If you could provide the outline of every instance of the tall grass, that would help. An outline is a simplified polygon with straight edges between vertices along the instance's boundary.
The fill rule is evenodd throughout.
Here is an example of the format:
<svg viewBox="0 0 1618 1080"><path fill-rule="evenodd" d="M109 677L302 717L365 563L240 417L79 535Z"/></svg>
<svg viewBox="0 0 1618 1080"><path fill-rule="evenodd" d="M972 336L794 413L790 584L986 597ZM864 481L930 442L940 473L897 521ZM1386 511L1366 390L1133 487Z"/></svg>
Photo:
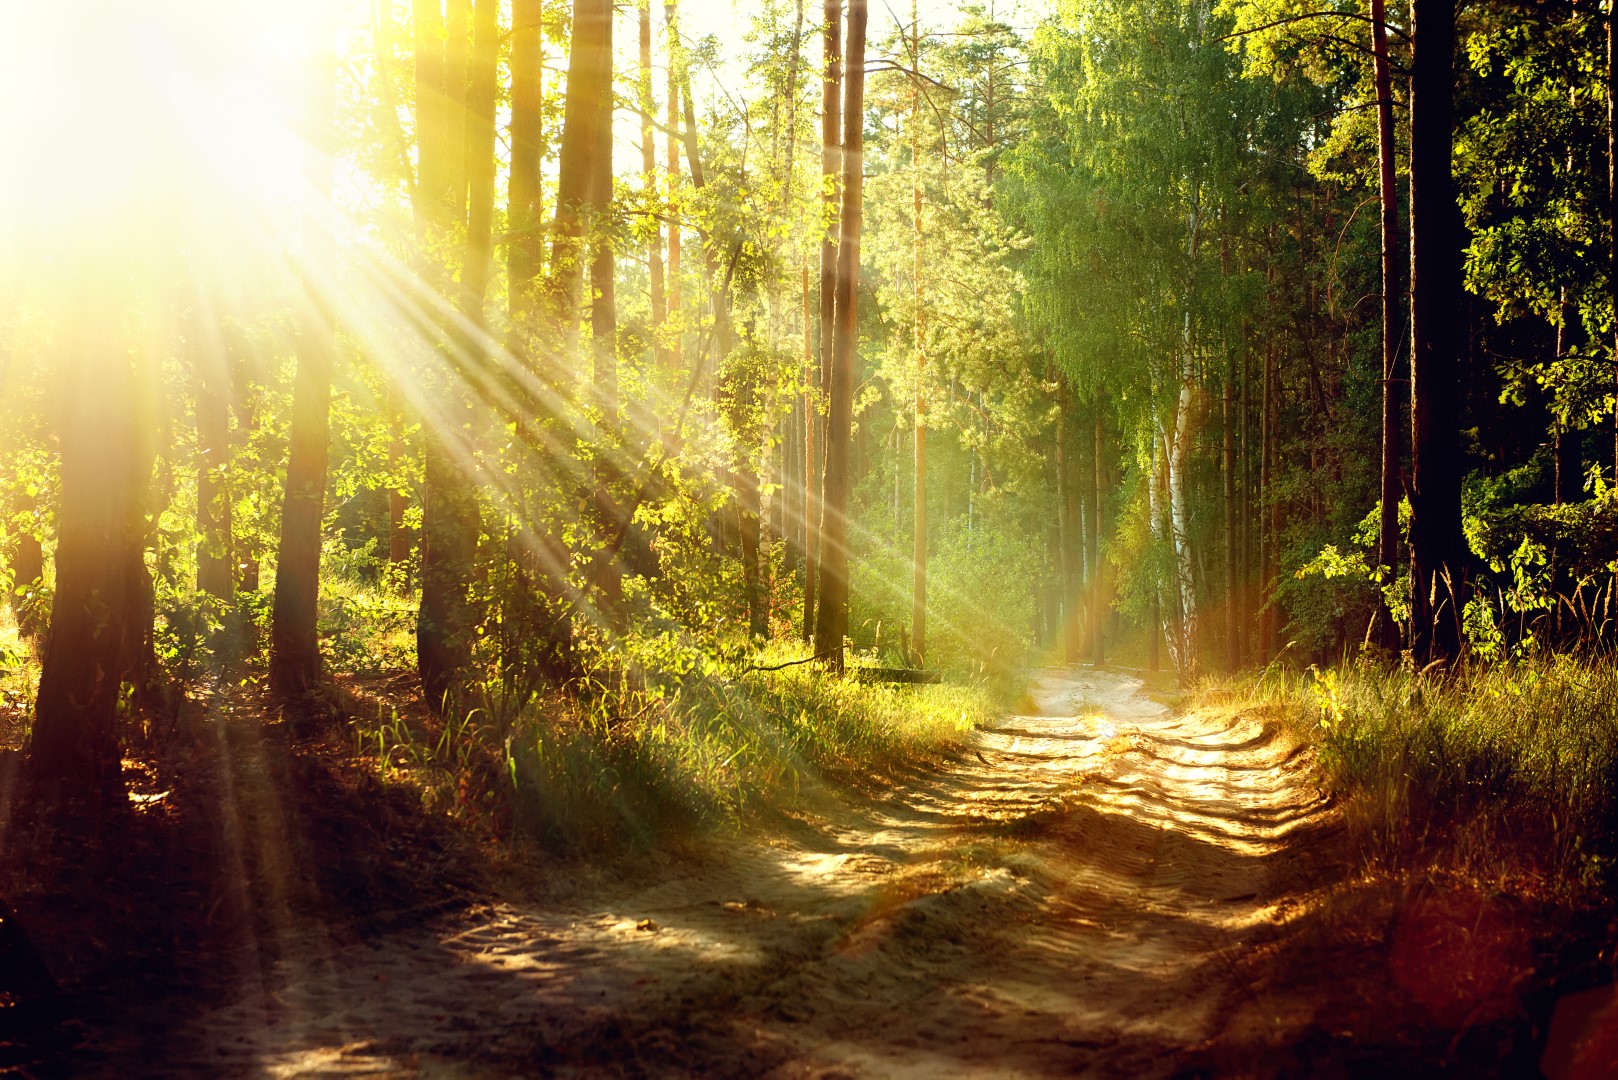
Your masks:
<svg viewBox="0 0 1618 1080"><path fill-rule="evenodd" d="M709 660L680 675L630 675L620 666L604 666L578 686L537 698L512 715L474 707L436 735L414 731L396 717L368 728L357 738L361 749L376 754L381 768L409 774L442 807L493 813L516 831L559 851L644 847L674 832L731 827L762 806L788 806L824 782L865 777L961 741L999 709L987 684L910 686L861 683L805 664L759 671L760 658ZM800 657L778 645L762 661L764 667Z"/></svg>
<svg viewBox="0 0 1618 1080"><path fill-rule="evenodd" d="M1423 675L1409 669L1365 663L1295 674L1272 672L1259 683L1259 696L1279 708L1283 719L1317 747L1320 763L1332 786L1345 797L1348 824L1370 859L1394 864L1440 845L1465 869L1489 879L1526 871L1559 888L1593 888L1612 876L1618 827L1618 662L1609 657L1533 654L1512 661L1468 666L1449 676Z"/></svg>

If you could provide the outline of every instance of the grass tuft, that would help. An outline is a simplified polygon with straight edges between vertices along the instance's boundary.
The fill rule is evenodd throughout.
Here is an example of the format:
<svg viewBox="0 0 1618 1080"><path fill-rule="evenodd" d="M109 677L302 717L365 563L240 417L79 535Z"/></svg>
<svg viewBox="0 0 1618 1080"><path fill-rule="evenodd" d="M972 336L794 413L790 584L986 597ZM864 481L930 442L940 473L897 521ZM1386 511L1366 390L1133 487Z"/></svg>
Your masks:
<svg viewBox="0 0 1618 1080"><path fill-rule="evenodd" d="M1299 673L1271 670L1249 694L1317 748L1323 772L1345 801L1346 822L1369 862L1395 867L1442 852L1467 874L1497 884L1525 875L1563 895L1591 894L1613 879L1618 819L1618 660L1545 654L1502 663L1470 666L1445 677L1365 663Z"/></svg>

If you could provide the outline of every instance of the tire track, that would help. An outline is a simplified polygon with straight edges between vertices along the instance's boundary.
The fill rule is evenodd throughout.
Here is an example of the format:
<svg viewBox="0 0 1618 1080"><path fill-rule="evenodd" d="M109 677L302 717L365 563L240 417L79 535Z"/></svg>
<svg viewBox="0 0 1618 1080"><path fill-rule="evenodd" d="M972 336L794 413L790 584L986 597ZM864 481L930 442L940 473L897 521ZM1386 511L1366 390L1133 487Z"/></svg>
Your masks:
<svg viewBox="0 0 1618 1080"><path fill-rule="evenodd" d="M536 1075L937 1076L1172 1075L1187 1051L1210 1040L1242 990L1230 976L1229 960L1285 914L1290 848L1329 823L1328 807L1312 785L1311 756L1272 723L1217 708L1177 715L1142 694L1140 681L1122 673L1084 669L1041 672L1031 690L1036 712L1008 718L943 767L921 770L877 798L830 797L802 827L739 842L641 885L600 882L564 904L488 904L357 947L312 941L306 963L294 952L282 961L268 1011L262 994L203 1016L163 1068L243 1075Z"/></svg>

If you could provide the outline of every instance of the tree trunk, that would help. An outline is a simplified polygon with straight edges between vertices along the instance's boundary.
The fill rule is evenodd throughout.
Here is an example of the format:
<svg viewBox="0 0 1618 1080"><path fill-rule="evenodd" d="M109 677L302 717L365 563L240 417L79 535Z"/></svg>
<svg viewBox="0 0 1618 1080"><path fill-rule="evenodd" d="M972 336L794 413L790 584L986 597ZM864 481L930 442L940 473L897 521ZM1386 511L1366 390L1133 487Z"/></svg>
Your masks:
<svg viewBox="0 0 1618 1080"><path fill-rule="evenodd" d="M924 347L923 228L920 153L919 31L916 3L912 0L912 58L919 71L911 76L911 99L913 210L913 313L916 380L914 404L914 483L912 641L916 665L923 663L926 653L927 559L926 409L925 386L926 360Z"/></svg>
<svg viewBox="0 0 1618 1080"><path fill-rule="evenodd" d="M90 314L90 325L64 326L61 357L60 492L57 513L56 585L29 749L28 772L40 789L62 797L116 803L124 796L117 711L130 638L143 632L135 615L133 569L140 560L139 523L146 470L141 466L133 409L135 386L126 347L114 317Z"/></svg>
<svg viewBox="0 0 1618 1080"><path fill-rule="evenodd" d="M1100 560L1100 540L1103 533L1103 516L1105 472L1104 398L1098 389L1094 403L1094 446L1092 458L1092 512L1087 523L1087 561L1093 567L1089 606L1089 624L1094 666L1100 668L1105 662L1103 615L1110 601L1106 591L1108 575Z"/></svg>
<svg viewBox="0 0 1618 1080"><path fill-rule="evenodd" d="M586 237L589 230L589 211L597 184L596 154L611 151L597 146L603 126L599 112L611 109L611 0L575 0L557 184L557 200L550 269L563 363L573 361L578 335ZM558 371L553 376L561 386L568 384L567 371Z"/></svg>
<svg viewBox="0 0 1618 1080"><path fill-rule="evenodd" d="M1072 449L1068 442L1072 423L1072 403L1065 379L1059 392L1056 426L1056 483L1058 502L1058 555L1061 578L1061 631L1064 662L1070 665L1078 663L1081 653L1081 589L1078 562L1082 539L1078 534L1078 518L1072 473Z"/></svg>
<svg viewBox="0 0 1618 1080"><path fill-rule="evenodd" d="M652 226L646 242L650 284L651 324L655 335L663 333L667 318L661 224L656 215L660 205L656 154L652 81L652 25L650 0L640 0L639 17L639 71L638 96L640 105L643 195ZM666 350L660 343L654 346L654 362L660 366L666 365Z"/></svg>
<svg viewBox="0 0 1618 1080"><path fill-rule="evenodd" d="M681 206L679 202L680 144L679 122L681 98L677 11L674 0L665 3L668 77L667 96L667 117L668 137L666 162L669 226L667 268L668 362L671 369L677 371L682 367L682 357Z"/></svg>
<svg viewBox="0 0 1618 1080"><path fill-rule="evenodd" d="M1398 205L1395 164L1396 138L1393 114L1391 68L1387 44L1385 0L1371 0L1374 65L1373 85L1377 100L1378 170L1380 212L1383 370L1381 402L1382 414L1382 438L1380 472L1380 500L1382 511L1376 560L1391 576L1399 564L1399 539L1398 507L1401 501L1399 478L1400 445L1399 385L1396 381L1399 329L1396 278L1396 249L1398 233ZM1399 643L1399 628L1385 602L1378 603L1379 639L1385 648L1396 649Z"/></svg>
<svg viewBox="0 0 1618 1080"><path fill-rule="evenodd" d="M533 311L533 290L542 259L541 218L543 116L543 0L512 0L510 119L510 168L508 186L508 314L515 328Z"/></svg>
<svg viewBox="0 0 1618 1080"><path fill-rule="evenodd" d="M444 709L470 668L473 616L468 598L481 522L476 494L467 477L473 448L467 434L473 428L473 407L461 373L450 370L435 373L435 396L442 406L425 423L423 517L421 544L421 597L417 620L417 663L426 702L434 711ZM467 181L465 147L468 35L467 0L452 0L448 30L434 35L437 7L433 0L417 0L417 102L441 101L445 110L436 127L420 123L416 214L426 242L420 255L423 276L448 296L455 296L447 269L435 261L434 252L449 251L465 219ZM445 349L454 350L455 331L446 331ZM445 370L457 367L446 359Z"/></svg>
<svg viewBox="0 0 1618 1080"><path fill-rule="evenodd" d="M1268 518L1268 524L1260 527L1258 597L1263 606L1259 628L1261 660L1267 663L1275 654L1275 611L1270 573L1271 561L1277 539L1275 532L1275 493L1273 488L1274 392L1275 347L1272 342L1265 347L1261 394L1260 441L1260 509Z"/></svg>
<svg viewBox="0 0 1618 1080"><path fill-rule="evenodd" d="M1411 152L1410 173L1411 253L1411 411L1412 415L1411 538L1413 602L1412 644L1417 663L1456 659L1460 649L1460 604L1464 604L1465 548L1461 528L1458 416L1459 374L1464 344L1461 262L1462 231L1451 167L1454 113L1455 0L1412 0Z"/></svg>
<svg viewBox="0 0 1618 1080"><path fill-rule="evenodd" d="M498 0L475 0L472 18L472 39L467 91L464 154L468 204L466 253L463 271L461 309L470 325L480 331L487 327L485 304L489 274L492 266L492 229L496 174L495 156L497 73L499 46ZM468 355L480 355L486 350L481 332L466 344Z"/></svg>
<svg viewBox="0 0 1618 1080"><path fill-rule="evenodd" d="M1618 0L1609 0L1606 24L1606 84L1608 135L1608 184L1609 202L1608 277L1609 298L1614 316L1613 359L1615 380L1618 380L1618 48L1615 44L1615 25L1618 21ZM1615 397L1614 433L1615 441L1614 481L1618 484L1618 397Z"/></svg>
<svg viewBox="0 0 1618 1080"><path fill-rule="evenodd" d="M321 667L317 622L322 528L329 445L329 404L335 347L334 329L324 314L326 307L307 284L298 337L298 360L294 383L287 470L276 569L270 645L269 682L274 693L290 698L301 697L321 680ZM329 268L336 255L332 239L331 182L336 68L333 40L320 42L316 92L312 95L305 174L317 198L304 225L315 257Z"/></svg>
<svg viewBox="0 0 1618 1080"><path fill-rule="evenodd" d="M1223 475L1226 602L1225 623L1226 666L1229 671L1238 671L1242 662L1240 643L1240 591L1238 569L1238 523L1234 424L1236 420L1234 408L1235 353L1227 354L1226 372L1222 392L1222 471Z"/></svg>
<svg viewBox="0 0 1618 1080"><path fill-rule="evenodd" d="M867 16L866 0L849 0L842 164L843 189L836 280L835 338L828 376L828 409L820 558L820 593L816 615L815 653L826 657L835 669L842 670L843 644L847 629L848 572L847 519L855 351L857 344L857 307L863 190L864 62Z"/></svg>
<svg viewBox="0 0 1618 1080"><path fill-rule="evenodd" d="M813 351L813 320L810 293L810 270L806 261L801 270L803 336L803 395L802 406L804 431L803 490L802 494L803 532L802 554L803 560L805 619L800 633L805 643L813 640L812 618L814 603L815 553L818 528L816 450L817 407L819 378Z"/></svg>
<svg viewBox="0 0 1618 1080"><path fill-rule="evenodd" d="M1188 333L1181 385L1173 430L1165 433L1169 508L1169 532L1173 549L1178 623L1174 656L1179 677L1184 683L1193 680L1199 674L1199 623L1193 559L1189 534L1189 498L1186 475L1193 442L1192 419L1196 401Z"/></svg>
<svg viewBox="0 0 1618 1080"><path fill-rule="evenodd" d="M825 0L823 12L821 205L822 221L820 255L820 364L809 425L826 430L820 423L821 389L828 384L828 374L835 348L836 324L837 243L830 223L838 218L838 179L841 168L842 0ZM806 549L804 624L806 639L814 639L822 541L820 523L824 495L816 499L817 476L811 476L808 504L810 537Z"/></svg>

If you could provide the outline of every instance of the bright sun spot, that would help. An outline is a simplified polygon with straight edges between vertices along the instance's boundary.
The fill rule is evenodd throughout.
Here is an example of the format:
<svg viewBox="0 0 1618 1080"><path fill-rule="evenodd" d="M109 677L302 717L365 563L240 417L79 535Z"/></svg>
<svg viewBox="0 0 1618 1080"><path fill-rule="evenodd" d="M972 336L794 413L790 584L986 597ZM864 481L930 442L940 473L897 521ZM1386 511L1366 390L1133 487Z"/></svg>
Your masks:
<svg viewBox="0 0 1618 1080"><path fill-rule="evenodd" d="M216 0L54 0L10 6L7 35L0 39L0 238L32 250L76 243L126 244L139 242L124 214L155 214L171 223L272 219L297 206L306 158L298 133L300 94L322 30L319 0L294 0L265 5Z"/></svg>

